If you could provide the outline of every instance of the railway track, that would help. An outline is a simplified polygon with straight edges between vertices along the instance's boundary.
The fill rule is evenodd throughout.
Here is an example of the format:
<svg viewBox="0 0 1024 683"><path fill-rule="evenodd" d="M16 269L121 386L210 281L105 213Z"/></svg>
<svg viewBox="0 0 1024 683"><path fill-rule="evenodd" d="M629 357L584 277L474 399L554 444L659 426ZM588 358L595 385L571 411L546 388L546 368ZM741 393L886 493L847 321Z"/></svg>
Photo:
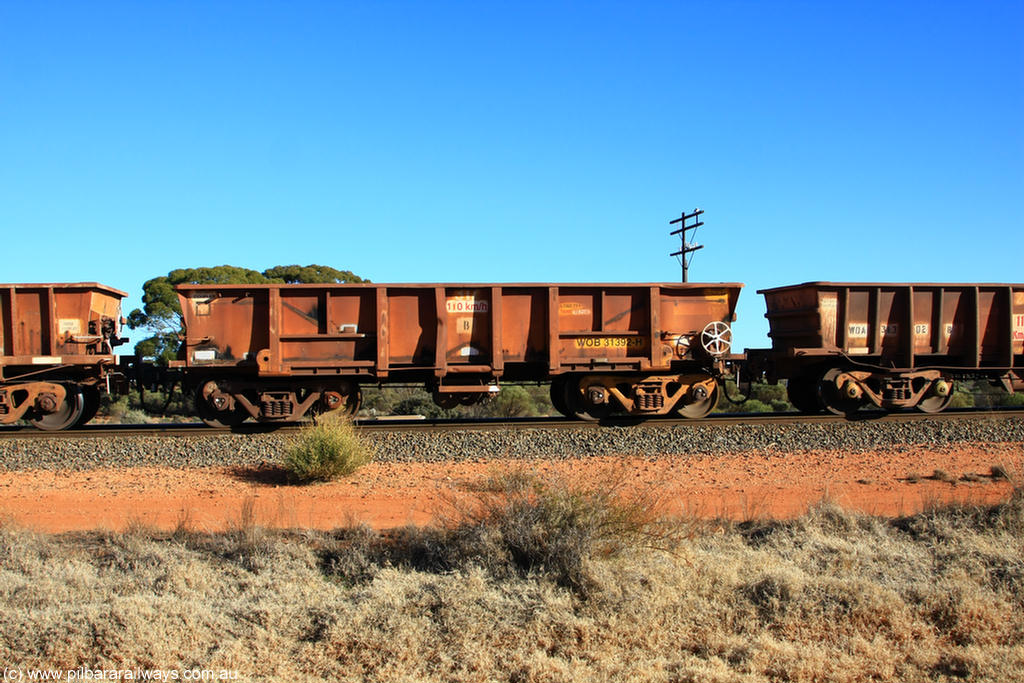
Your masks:
<svg viewBox="0 0 1024 683"><path fill-rule="evenodd" d="M833 414L809 415L797 413L745 413L717 414L698 419L669 419L643 420L627 417L590 421L573 420L561 417L461 419L428 420L416 418L361 419L355 422L360 429L370 432L465 432L517 429L547 429L592 430L638 426L652 427L764 425L841 424L861 422L875 422L890 423L932 421L957 421L1018 416L1024 415L1024 410L1017 408L1000 409L954 409L939 413L863 411L851 419ZM124 436L193 437L214 437L235 434L289 433L300 429L304 423L273 425L249 423L227 430L213 429L201 422L189 423L158 423L135 425L111 424L91 424L78 429L53 432L40 431L29 426L0 426L0 439L48 440L53 439L99 439Z"/></svg>

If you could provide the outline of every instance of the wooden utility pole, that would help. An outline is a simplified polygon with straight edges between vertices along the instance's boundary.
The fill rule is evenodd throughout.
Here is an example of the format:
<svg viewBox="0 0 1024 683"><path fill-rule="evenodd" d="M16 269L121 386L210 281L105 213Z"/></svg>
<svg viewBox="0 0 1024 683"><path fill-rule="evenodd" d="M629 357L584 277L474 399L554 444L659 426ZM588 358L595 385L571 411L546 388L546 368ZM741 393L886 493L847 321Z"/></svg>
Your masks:
<svg viewBox="0 0 1024 683"><path fill-rule="evenodd" d="M695 230L705 224L698 218L705 212L698 208L688 215L684 211L679 218L670 221L670 225L681 224L680 228L671 232L671 235L680 235L681 245L680 250L671 254L671 256L680 257L680 261L682 268L682 283L688 282L688 273L689 263L692 259L691 256L688 260L687 255L704 247L701 245L686 242L686 233L691 230ZM692 219L695 221L690 224L686 222Z"/></svg>

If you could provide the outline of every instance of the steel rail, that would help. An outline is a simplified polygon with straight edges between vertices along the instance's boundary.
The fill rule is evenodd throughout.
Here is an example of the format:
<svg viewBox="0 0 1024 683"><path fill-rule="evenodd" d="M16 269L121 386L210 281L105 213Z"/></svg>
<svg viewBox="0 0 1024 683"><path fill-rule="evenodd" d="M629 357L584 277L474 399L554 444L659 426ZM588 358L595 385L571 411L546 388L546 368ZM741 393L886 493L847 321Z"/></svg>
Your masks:
<svg viewBox="0 0 1024 683"><path fill-rule="evenodd" d="M359 429L372 432L407 431L490 431L506 429L589 429L642 427L657 428L722 425L783 425L861 422L913 422L929 420L947 421L1024 416L1024 410L1018 408L1000 409L954 409L938 413L863 411L851 417L831 414L809 415L797 413L734 413L716 414L697 419L643 419L619 417L593 421L574 420L562 417L455 419L428 420L412 418L359 419L354 422ZM189 436L215 437L234 434L288 433L299 430L305 423L262 424L246 423L232 429L214 429L200 422L190 423L153 423L134 425L112 424L92 424L72 430L49 432L38 430L30 426L0 426L0 439L91 439L121 436L154 436L158 437Z"/></svg>

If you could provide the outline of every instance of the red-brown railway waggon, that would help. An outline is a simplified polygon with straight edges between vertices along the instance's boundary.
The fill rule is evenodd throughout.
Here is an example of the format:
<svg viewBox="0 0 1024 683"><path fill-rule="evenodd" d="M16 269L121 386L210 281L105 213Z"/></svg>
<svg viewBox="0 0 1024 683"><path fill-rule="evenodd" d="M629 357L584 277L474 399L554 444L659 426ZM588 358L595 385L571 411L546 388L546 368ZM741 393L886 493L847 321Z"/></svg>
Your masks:
<svg viewBox="0 0 1024 683"><path fill-rule="evenodd" d="M611 415L703 417L717 405L722 377L738 367L744 377L786 381L789 398L800 411L850 414L864 407L940 412L950 404L955 380L982 378L1012 391L1024 391L1024 284L849 283L813 282L764 290L772 349L748 349L745 356L731 354L731 324L741 283L546 284L325 284L181 285L177 289L186 329L176 367L195 396L198 415L211 426L231 426L249 419L276 424L330 411L355 413L360 407L362 385L415 384L427 386L438 404L447 407L481 401L509 382L550 382L552 404L564 414L591 420ZM113 350L119 344L120 302L126 293L95 283L0 284L0 425L27 419L41 429L63 429L88 422L98 409L101 391L122 380Z"/></svg>
<svg viewBox="0 0 1024 683"><path fill-rule="evenodd" d="M95 283L65 283L61 284L0 284L0 425L27 419L40 429L57 430L84 423L91 419L99 408L100 394L116 372L113 348L124 341L118 336L121 298L128 296L125 292Z"/></svg>
<svg viewBox="0 0 1024 683"><path fill-rule="evenodd" d="M267 422L296 420L307 414L333 410L355 412L360 405L360 384L409 382L424 383L441 406L472 403L500 390L501 382L551 382L553 404L564 414L594 419L610 414L703 416L718 402L717 384L732 342L730 329L741 284L360 284L181 285L177 288L187 332L178 364L196 391L199 416L212 425L233 425L250 418Z"/></svg>
<svg viewBox="0 0 1024 683"><path fill-rule="evenodd" d="M773 349L748 351L748 362L752 368L766 369L770 378L786 379L790 401L803 412L829 411L848 414L870 404L889 411L913 407L925 412L940 412L950 403L956 379L984 379L1001 384L1009 391L1024 390L1024 284L843 283L813 282L758 291L765 295Z"/></svg>

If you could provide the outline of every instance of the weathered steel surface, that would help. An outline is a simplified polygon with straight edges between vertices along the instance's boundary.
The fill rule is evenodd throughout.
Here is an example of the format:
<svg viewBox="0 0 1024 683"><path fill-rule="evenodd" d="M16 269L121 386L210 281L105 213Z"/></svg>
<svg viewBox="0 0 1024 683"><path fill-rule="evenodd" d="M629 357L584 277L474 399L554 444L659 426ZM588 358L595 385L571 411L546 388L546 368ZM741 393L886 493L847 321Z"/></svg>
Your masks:
<svg viewBox="0 0 1024 683"><path fill-rule="evenodd" d="M120 309L120 301L127 293L96 283L66 283L62 284L0 284L0 380L10 373L12 367L81 364L93 365L100 360L97 356L110 355L111 330L116 335Z"/></svg>
<svg viewBox="0 0 1024 683"><path fill-rule="evenodd" d="M463 376L496 378L539 379L580 370L623 371L657 371L728 352L727 324L732 322L741 284L447 284L401 285L368 283L327 285L185 285L177 287L187 328L183 364L190 368L254 370L261 377L331 374L379 378L416 375L448 380ZM718 323L716 342L703 334L710 323Z"/></svg>
<svg viewBox="0 0 1024 683"><path fill-rule="evenodd" d="M1024 284L844 283L814 282L758 291L765 295L773 349L792 355L838 354L876 359L901 368L928 366L973 369L1021 369L1024 350Z"/></svg>
<svg viewBox="0 0 1024 683"><path fill-rule="evenodd" d="M120 302L127 293L96 283L47 283L43 284L0 284L0 424L29 418L41 429L62 429L88 421L99 407L99 394L96 388L114 368L113 347L119 344Z"/></svg>
<svg viewBox="0 0 1024 683"><path fill-rule="evenodd" d="M772 349L749 351L747 366L768 372L769 377L786 379L789 398L801 411L813 412L821 408L848 414L868 403L887 409L915 407L923 412L939 412L953 399L953 382L958 379L984 379L1001 383L1009 391L1024 390L1024 284L882 283L846 283L814 282L759 291L766 299Z"/></svg>

